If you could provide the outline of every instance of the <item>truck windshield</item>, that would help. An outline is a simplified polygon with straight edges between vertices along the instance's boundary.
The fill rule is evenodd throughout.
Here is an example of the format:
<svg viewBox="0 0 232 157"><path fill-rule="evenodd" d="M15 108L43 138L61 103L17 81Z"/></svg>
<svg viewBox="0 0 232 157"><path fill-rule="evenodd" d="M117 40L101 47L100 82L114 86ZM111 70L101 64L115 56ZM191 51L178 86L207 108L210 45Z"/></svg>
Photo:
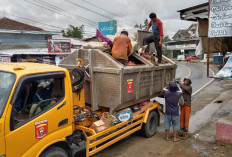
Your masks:
<svg viewBox="0 0 232 157"><path fill-rule="evenodd" d="M15 80L15 75L12 73L0 71L0 119L2 115L5 107L13 85Z"/></svg>

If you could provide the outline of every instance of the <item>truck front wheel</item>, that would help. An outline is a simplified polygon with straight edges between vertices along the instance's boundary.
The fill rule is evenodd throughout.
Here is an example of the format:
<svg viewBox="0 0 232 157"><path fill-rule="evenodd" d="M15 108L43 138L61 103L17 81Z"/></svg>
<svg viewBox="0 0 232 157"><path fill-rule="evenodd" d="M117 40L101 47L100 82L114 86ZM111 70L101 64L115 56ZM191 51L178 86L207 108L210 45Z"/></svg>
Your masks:
<svg viewBox="0 0 232 157"><path fill-rule="evenodd" d="M143 136L148 138L154 135L157 131L158 119L158 115L156 111L151 111L149 114L147 121L147 123L143 123L141 130L141 132Z"/></svg>
<svg viewBox="0 0 232 157"><path fill-rule="evenodd" d="M41 154L40 157L68 157L68 156L67 152L63 149L59 147L52 147L50 148Z"/></svg>

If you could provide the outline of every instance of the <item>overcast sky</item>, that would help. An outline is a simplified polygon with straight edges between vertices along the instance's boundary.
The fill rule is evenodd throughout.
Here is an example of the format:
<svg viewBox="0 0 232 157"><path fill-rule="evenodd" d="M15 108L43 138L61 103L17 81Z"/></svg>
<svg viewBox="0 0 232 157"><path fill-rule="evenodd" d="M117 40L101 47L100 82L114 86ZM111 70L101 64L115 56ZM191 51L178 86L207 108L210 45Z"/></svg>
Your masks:
<svg viewBox="0 0 232 157"><path fill-rule="evenodd" d="M165 35L169 35L171 37L180 29L186 29L190 26L192 22L184 21L180 20L180 14L176 11L183 9L196 5L203 3L208 2L208 0L48 0L0 0L1 4L0 9L0 17L4 17L3 13L5 9L5 17L11 18L19 21L40 27L46 30L57 31L67 28L69 24L76 26L85 25L86 36L93 36L95 31L97 27L97 23L112 20L117 20L118 24L118 30L125 29L133 28L136 23L143 23L146 18L149 19L149 15L151 12L155 12L158 18L163 22L164 32ZM28 20L32 20L43 23L43 24L36 23Z"/></svg>

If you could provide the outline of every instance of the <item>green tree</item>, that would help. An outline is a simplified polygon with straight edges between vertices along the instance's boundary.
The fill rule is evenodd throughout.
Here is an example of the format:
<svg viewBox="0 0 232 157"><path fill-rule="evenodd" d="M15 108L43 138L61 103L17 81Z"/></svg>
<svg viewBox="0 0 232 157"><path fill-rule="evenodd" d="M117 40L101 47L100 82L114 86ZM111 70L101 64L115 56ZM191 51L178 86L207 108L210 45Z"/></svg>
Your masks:
<svg viewBox="0 0 232 157"><path fill-rule="evenodd" d="M163 41L166 42L171 41L171 40L168 35L167 35L163 37Z"/></svg>
<svg viewBox="0 0 232 157"><path fill-rule="evenodd" d="M140 22L139 29L142 30L143 28L143 27L141 23Z"/></svg>
<svg viewBox="0 0 232 157"><path fill-rule="evenodd" d="M149 19L145 19L144 24L144 26L143 26L145 30L147 28L149 23L148 20Z"/></svg>
<svg viewBox="0 0 232 157"><path fill-rule="evenodd" d="M72 25L69 25L69 27L66 32L63 30L60 32L62 33L64 37L73 37L81 39L83 38L84 26L85 25L82 25L78 27L79 26L76 27Z"/></svg>
<svg viewBox="0 0 232 157"><path fill-rule="evenodd" d="M135 24L134 28L139 28L139 25L137 24Z"/></svg>

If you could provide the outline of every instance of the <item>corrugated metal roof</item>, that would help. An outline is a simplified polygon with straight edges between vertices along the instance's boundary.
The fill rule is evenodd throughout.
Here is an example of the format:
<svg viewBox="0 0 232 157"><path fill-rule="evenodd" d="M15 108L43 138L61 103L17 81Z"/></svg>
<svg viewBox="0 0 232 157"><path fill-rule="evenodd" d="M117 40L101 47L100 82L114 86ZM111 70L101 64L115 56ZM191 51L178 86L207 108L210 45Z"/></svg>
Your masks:
<svg viewBox="0 0 232 157"><path fill-rule="evenodd" d="M181 20L196 21L200 18L201 19L208 19L208 14L209 10L208 12L209 3L207 3L209 2L198 5L194 6L184 9L177 11L180 12L180 18Z"/></svg>
<svg viewBox="0 0 232 157"><path fill-rule="evenodd" d="M0 29L18 30L36 31L46 31L41 28L30 25L20 22L4 17L2 18L0 18Z"/></svg>
<svg viewBox="0 0 232 157"><path fill-rule="evenodd" d="M87 42L82 41L72 38L65 37L58 35L54 35L53 34L52 39L70 39L72 45L82 45Z"/></svg>
<svg viewBox="0 0 232 157"><path fill-rule="evenodd" d="M48 49L46 48L34 48L32 49L12 49L0 50L0 56L11 56L19 54L23 54L28 55L26 54L35 55L67 55L70 53L48 53ZM78 49L71 49L71 52L73 52Z"/></svg>
<svg viewBox="0 0 232 157"><path fill-rule="evenodd" d="M14 30L4 29L0 29L0 33L11 33L20 34L18 33L23 34L36 34L49 35L60 34L60 32L56 32L44 31L33 31L19 30Z"/></svg>

